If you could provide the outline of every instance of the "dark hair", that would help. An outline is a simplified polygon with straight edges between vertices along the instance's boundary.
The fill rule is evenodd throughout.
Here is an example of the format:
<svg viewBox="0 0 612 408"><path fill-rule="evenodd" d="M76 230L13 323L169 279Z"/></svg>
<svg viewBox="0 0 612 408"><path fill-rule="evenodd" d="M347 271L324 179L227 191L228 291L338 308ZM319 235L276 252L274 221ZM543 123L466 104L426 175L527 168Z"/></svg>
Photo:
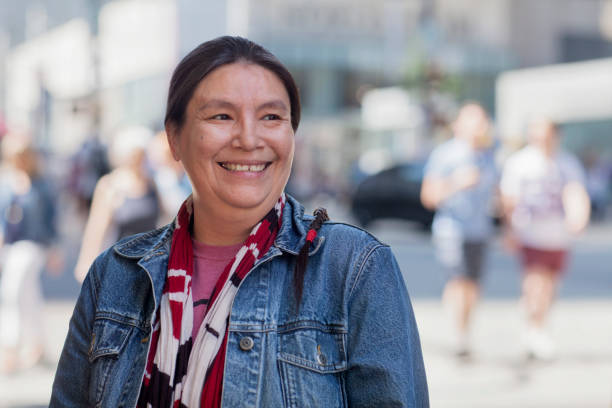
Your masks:
<svg viewBox="0 0 612 408"><path fill-rule="evenodd" d="M258 65L275 73L285 86L290 99L291 119L292 128L295 132L299 126L301 108L298 88L292 76L285 66L271 53L261 46L247 39L240 37L224 36L202 43L182 59L173 72L168 93L167 106L164 122L165 126L172 124L181 129L184 122L187 106L196 88L202 79L214 70L224 65L242 61Z"/></svg>
<svg viewBox="0 0 612 408"><path fill-rule="evenodd" d="M307 266L310 247L314 240L321 226L324 222L329 220L328 214L325 208L319 207L314 212L315 219L311 223L306 238L305 242L297 256L294 272L294 289L297 309L299 309L303 290L303 286L306 268Z"/></svg>

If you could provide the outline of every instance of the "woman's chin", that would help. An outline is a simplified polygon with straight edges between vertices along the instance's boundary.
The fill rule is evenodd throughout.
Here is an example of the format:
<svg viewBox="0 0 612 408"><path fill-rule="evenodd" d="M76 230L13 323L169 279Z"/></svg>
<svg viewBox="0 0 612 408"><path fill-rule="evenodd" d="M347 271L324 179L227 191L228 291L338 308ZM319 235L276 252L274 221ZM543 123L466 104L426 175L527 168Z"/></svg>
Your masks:
<svg viewBox="0 0 612 408"><path fill-rule="evenodd" d="M249 188L244 190L236 191L223 197L223 202L227 205L238 210L249 211L247 210L260 211L264 210L267 211L274 206L280 195L280 191L278 194L271 192L268 194L264 194L260 191L251 191Z"/></svg>

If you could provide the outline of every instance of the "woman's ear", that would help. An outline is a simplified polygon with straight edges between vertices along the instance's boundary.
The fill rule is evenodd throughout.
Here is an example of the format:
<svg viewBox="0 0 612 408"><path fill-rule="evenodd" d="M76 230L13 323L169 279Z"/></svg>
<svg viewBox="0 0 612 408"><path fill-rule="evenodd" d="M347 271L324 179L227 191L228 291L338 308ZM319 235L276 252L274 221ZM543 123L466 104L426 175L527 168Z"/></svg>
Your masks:
<svg viewBox="0 0 612 408"><path fill-rule="evenodd" d="M180 161L179 146L179 134L178 127L174 124L171 123L166 125L166 132L168 144L171 151L173 157L176 161Z"/></svg>

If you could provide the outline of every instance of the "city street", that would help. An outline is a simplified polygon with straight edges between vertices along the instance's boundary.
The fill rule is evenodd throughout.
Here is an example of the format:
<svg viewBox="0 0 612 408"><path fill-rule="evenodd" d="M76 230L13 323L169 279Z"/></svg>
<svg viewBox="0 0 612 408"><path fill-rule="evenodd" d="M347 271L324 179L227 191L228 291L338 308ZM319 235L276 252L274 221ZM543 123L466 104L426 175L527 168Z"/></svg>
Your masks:
<svg viewBox="0 0 612 408"><path fill-rule="evenodd" d="M551 362L526 362L520 346L520 338L523 321L518 299L519 285L516 260L502 250L498 242L493 241L484 288L484 298L475 316L473 337L474 357L469 361L460 362L452 356L449 338L447 317L438 299L444 280L435 260L428 233L420 230L410 224L394 221L373 223L369 229L382 240L392 245L401 267L412 298L420 330L429 384L432 407L565 407L612 408L612 296L611 249L612 223L593 225L578 241L551 320L551 331L557 342L558 358ZM66 273L62 278L43 278L48 301L45 311L47 338L45 363L9 377L0 375L0 408L47 407L53 375L59 356L78 287Z"/></svg>
<svg viewBox="0 0 612 408"><path fill-rule="evenodd" d="M432 408L612 408L612 74L612 0L453 0L439 1L417 0L220 0L70 0L0 0L0 367L0 408L47 408L68 327L89 264L115 241L166 223L185 208L191 220L180 229L206 244L239 243L281 188L304 204L306 215L323 206L332 221L361 226L391 248L401 270L418 325ZM383 258L358 255L351 233L338 238L319 230L325 256L302 271L296 261L296 277L304 276L304 294L315 300L325 325L337 321L333 308L320 307L320 298L342 296L315 276L322 271L342 277L350 262L338 264L340 250L352 261L373 265L377 284L392 271L395 286L403 282ZM509 249L500 226L484 247L445 240L446 250L438 254L431 237L432 211L449 215L439 225L452 236L481 237L489 219L511 219L519 236L532 247L559 248L568 244L566 233L588 227L572 244L569 254ZM121 262L106 265L106 280L114 282L95 291L95 302L115 294L109 313L141 301L136 289L115 291L138 265ZM446 292L449 275L436 257L484 264L479 287L462 281ZM393 307L375 307L371 296L365 301L378 317L374 325L350 325L348 333L379 333L380 344L393 344L377 329L406 312ZM113 325L85 334L94 360L106 352L106 335L115 339L126 331ZM181 252L190 236L186 233L175 242L170 270L183 270L192 261ZM360 393L350 380L343 389L317 390L317 403ZM208 305L212 286L197 274L194 305ZM269 295L269 309L292 317L295 302ZM356 360L354 341L345 346L351 374ZM162 340L157 360L174 351L175 343ZM268 241L266 228L258 228L253 251ZM361 285L365 294L394 299L371 285ZM362 322L353 298L342 310ZM222 268L202 260L206 279ZM202 245L202 256L216 258L221 249ZM563 268L559 282L546 275L541 260L554 272ZM276 365L286 348L261 357ZM112 355L91 367L101 370L113 366ZM168 299L185 299L183 292L167 287ZM394 356L411 347L401 335ZM379 216L406 217L416 221L378 220ZM531 270L526 278L521 270L520 255ZM258 368L256 363L240 366L243 374ZM194 207L180 205L192 191ZM150 338L128 339L146 347ZM316 339L317 361L325 344ZM98 382L85 376L93 394ZM150 256L160 247L147 242ZM367 344L371 351L377 342L370 335ZM365 393L384 393L372 385ZM158 365L161 380L169 371ZM276 381L264 377L259 387ZM386 377L369 369L369 376Z"/></svg>

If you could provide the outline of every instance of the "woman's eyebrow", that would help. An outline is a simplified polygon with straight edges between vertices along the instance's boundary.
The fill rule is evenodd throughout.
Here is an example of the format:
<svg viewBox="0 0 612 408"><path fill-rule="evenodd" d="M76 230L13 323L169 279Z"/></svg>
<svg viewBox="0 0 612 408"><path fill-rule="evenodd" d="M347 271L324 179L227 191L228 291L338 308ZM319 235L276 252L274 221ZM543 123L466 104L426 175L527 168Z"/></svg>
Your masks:
<svg viewBox="0 0 612 408"><path fill-rule="evenodd" d="M236 106L231 102L219 99L212 99L207 101L206 101L199 106L197 110L198 112L207 109L219 109L217 108L226 109L236 109ZM287 106L283 101L279 99L266 102L258 106L257 109L258 111L268 109L276 109L285 111L289 110Z"/></svg>
<svg viewBox="0 0 612 408"><path fill-rule="evenodd" d="M276 109L280 110L287 111L289 110L286 104L281 100L271 100L273 101L266 102L258 106L257 110L272 109Z"/></svg>
<svg viewBox="0 0 612 408"><path fill-rule="evenodd" d="M203 111L203 110L212 108L215 109L221 108L222 109L234 109L235 105L230 102L224 100L216 99L213 99L206 101L199 106L197 110L198 112Z"/></svg>

